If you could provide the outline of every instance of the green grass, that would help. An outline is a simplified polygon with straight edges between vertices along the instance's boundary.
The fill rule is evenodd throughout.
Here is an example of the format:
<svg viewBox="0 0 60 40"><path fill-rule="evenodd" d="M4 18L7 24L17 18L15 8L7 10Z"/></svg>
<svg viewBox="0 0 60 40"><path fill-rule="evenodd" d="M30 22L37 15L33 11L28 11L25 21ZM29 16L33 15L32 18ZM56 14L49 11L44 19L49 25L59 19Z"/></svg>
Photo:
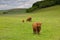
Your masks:
<svg viewBox="0 0 60 40"><path fill-rule="evenodd" d="M12 14L0 15L0 40L60 40L60 6L58 5L59 6L55 6L47 8L46 8L39 10L36 11L32 13L21 14L17 13L19 14ZM36 35L38 34L34 35L33 33L32 28L32 23L34 22L42 22L42 27L40 35ZM21 21L23 18L25 21L28 16L32 16L32 22L26 22L26 20L23 24Z"/></svg>

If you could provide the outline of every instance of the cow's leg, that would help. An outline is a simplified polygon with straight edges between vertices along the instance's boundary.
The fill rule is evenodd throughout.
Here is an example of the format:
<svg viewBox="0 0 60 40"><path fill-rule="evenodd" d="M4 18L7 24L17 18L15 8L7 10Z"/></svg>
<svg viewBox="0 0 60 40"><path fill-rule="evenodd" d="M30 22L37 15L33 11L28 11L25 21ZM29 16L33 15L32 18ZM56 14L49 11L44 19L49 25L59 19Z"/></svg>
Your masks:
<svg viewBox="0 0 60 40"><path fill-rule="evenodd" d="M38 35L41 29L40 27L37 27L37 31Z"/></svg>
<svg viewBox="0 0 60 40"><path fill-rule="evenodd" d="M33 33L36 34L36 29L33 28Z"/></svg>

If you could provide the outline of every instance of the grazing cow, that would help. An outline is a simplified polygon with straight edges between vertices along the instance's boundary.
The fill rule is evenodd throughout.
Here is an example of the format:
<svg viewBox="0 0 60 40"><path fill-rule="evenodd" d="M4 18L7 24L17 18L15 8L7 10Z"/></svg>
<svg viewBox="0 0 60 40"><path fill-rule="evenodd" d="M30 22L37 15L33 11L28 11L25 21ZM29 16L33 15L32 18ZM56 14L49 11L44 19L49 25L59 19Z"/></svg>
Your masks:
<svg viewBox="0 0 60 40"><path fill-rule="evenodd" d="M32 17L29 17L25 20L28 21L30 22L32 19Z"/></svg>
<svg viewBox="0 0 60 40"><path fill-rule="evenodd" d="M21 21L24 22L24 20Z"/></svg>
<svg viewBox="0 0 60 40"><path fill-rule="evenodd" d="M33 33L36 34L37 33L38 35L41 30L41 23L37 22L36 22L32 24L33 29Z"/></svg>

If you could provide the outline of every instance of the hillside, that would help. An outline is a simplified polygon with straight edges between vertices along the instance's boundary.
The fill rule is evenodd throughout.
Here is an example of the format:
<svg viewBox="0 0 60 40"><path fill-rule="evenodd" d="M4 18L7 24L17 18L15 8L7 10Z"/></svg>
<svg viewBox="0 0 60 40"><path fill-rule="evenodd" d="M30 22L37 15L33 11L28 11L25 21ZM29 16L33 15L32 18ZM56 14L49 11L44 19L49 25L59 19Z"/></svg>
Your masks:
<svg viewBox="0 0 60 40"><path fill-rule="evenodd" d="M9 13L25 13L26 11L26 9L17 8L15 9L8 10Z"/></svg>
<svg viewBox="0 0 60 40"><path fill-rule="evenodd" d="M4 14L2 13L5 12L8 14L19 14L26 13L26 9L17 9L16 7L16 9L4 10L0 10L0 14ZM53 11L60 10L60 5L55 5L57 6L54 6L46 8L36 10L31 13L41 12L39 13L44 12Z"/></svg>
<svg viewBox="0 0 60 40"><path fill-rule="evenodd" d="M51 12L56 11L60 11L60 5L56 5L51 7L40 9L33 11L35 12Z"/></svg>
<svg viewBox="0 0 60 40"><path fill-rule="evenodd" d="M18 14L26 13L26 9L16 8L14 9L4 10L0 10L0 14L3 14L5 12L7 14L16 14L20 13Z"/></svg>
<svg viewBox="0 0 60 40"><path fill-rule="evenodd" d="M37 2L33 4L31 8L27 9L26 13L27 11L27 13L32 12L38 9L48 8L49 7L57 5L60 5L60 0L44 0L40 1L37 1Z"/></svg>

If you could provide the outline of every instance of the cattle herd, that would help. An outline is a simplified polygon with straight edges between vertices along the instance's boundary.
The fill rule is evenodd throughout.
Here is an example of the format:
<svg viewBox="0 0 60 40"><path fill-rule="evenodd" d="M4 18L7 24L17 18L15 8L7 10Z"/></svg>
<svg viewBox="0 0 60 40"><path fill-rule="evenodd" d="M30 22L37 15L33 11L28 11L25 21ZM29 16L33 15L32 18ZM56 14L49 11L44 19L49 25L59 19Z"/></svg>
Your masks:
<svg viewBox="0 0 60 40"><path fill-rule="evenodd" d="M33 33L35 34L39 34L41 30L41 23L39 22L34 22L32 25ZM32 21L32 17L28 17L26 20L26 21L31 22ZM25 20L22 20L22 22L25 22Z"/></svg>

